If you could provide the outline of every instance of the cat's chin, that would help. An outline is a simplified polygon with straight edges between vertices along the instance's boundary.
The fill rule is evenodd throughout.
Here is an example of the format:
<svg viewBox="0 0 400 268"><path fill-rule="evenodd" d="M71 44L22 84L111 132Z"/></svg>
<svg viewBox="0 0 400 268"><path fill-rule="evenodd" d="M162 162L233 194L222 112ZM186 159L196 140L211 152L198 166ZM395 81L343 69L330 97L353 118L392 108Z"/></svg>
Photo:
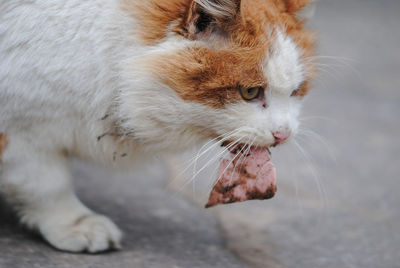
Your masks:
<svg viewBox="0 0 400 268"><path fill-rule="evenodd" d="M251 145L244 143L236 143L236 144L230 141L226 141L221 144L221 147L225 147L228 151L234 154L239 153L239 152L242 153L246 154L246 151L251 151L257 148L263 148L265 149L271 154L270 148L279 145L279 143L274 144L267 146L269 145Z"/></svg>
<svg viewBox="0 0 400 268"><path fill-rule="evenodd" d="M227 150L231 152L237 150L250 150L254 148L264 148L270 152L270 148L273 147L275 147L281 144L282 143L277 142L265 144L265 143L256 144L258 143L252 143L251 145L248 143L235 143L231 141L225 141L221 143L221 147L225 147Z"/></svg>
<svg viewBox="0 0 400 268"><path fill-rule="evenodd" d="M231 140L226 140L221 142L221 147L225 147L229 149L228 150L232 147L236 148L237 147L249 149L252 148L264 148L268 150L269 152L270 148L272 148L288 143L290 140L290 136L284 138L280 138L282 139L276 138L272 140L266 140L262 139L258 141L257 140L249 141L251 142L246 142L238 143Z"/></svg>

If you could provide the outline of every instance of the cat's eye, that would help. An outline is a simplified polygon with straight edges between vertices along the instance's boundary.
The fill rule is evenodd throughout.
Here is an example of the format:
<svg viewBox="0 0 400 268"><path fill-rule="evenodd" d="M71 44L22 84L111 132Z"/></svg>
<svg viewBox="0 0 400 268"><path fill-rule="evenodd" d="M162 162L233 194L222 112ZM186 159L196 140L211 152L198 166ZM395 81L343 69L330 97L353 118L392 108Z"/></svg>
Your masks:
<svg viewBox="0 0 400 268"><path fill-rule="evenodd" d="M291 96L294 97L300 97L304 96L307 92L309 87L309 83L310 82L306 81L302 83L297 89L292 92Z"/></svg>
<svg viewBox="0 0 400 268"><path fill-rule="evenodd" d="M249 101L253 100L259 97L261 92L263 89L262 87L258 87L248 88L241 87L240 90L241 95L244 100Z"/></svg>

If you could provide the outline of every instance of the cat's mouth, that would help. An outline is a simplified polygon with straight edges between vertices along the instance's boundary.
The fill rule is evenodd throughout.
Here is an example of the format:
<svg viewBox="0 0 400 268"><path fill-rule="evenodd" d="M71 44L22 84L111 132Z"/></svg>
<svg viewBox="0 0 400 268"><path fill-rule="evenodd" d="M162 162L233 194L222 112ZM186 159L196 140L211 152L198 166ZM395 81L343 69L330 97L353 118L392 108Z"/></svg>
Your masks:
<svg viewBox="0 0 400 268"><path fill-rule="evenodd" d="M222 204L255 200L271 199L275 194L277 188L276 183L276 174L274 165L270 161L270 150L266 147L249 146L244 144L233 145L230 143L225 143L222 145L227 147L230 153L230 159L222 159L221 162L217 181L211 193L206 208Z"/></svg>

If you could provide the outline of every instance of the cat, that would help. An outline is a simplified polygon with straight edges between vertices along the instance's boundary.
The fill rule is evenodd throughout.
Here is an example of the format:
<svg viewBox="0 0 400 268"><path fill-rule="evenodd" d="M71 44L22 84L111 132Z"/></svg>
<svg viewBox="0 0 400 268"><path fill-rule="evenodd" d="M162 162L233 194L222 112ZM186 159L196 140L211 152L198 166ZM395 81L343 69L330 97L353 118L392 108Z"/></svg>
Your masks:
<svg viewBox="0 0 400 268"><path fill-rule="evenodd" d="M74 194L67 165L68 156L122 168L129 167L147 156L182 151L209 139L227 140L267 147L284 142L296 133L302 100L309 90L314 74L315 35L305 27L314 3L309 0L147 0L15 0L0 2L0 132L7 140L0 166L0 192L17 213L22 223L30 229L38 231L52 246L63 251L95 253L120 248L122 233L111 220L90 210Z"/></svg>

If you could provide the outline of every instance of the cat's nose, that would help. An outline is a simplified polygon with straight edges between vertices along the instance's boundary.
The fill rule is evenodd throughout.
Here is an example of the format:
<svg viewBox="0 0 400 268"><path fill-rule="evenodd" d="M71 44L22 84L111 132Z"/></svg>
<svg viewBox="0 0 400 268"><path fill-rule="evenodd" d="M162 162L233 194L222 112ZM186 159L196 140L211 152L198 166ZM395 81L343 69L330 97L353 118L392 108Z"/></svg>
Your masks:
<svg viewBox="0 0 400 268"><path fill-rule="evenodd" d="M274 132L273 135L275 139L276 144L277 143L281 143L289 139L291 135L291 133L288 129L288 131L282 131Z"/></svg>

